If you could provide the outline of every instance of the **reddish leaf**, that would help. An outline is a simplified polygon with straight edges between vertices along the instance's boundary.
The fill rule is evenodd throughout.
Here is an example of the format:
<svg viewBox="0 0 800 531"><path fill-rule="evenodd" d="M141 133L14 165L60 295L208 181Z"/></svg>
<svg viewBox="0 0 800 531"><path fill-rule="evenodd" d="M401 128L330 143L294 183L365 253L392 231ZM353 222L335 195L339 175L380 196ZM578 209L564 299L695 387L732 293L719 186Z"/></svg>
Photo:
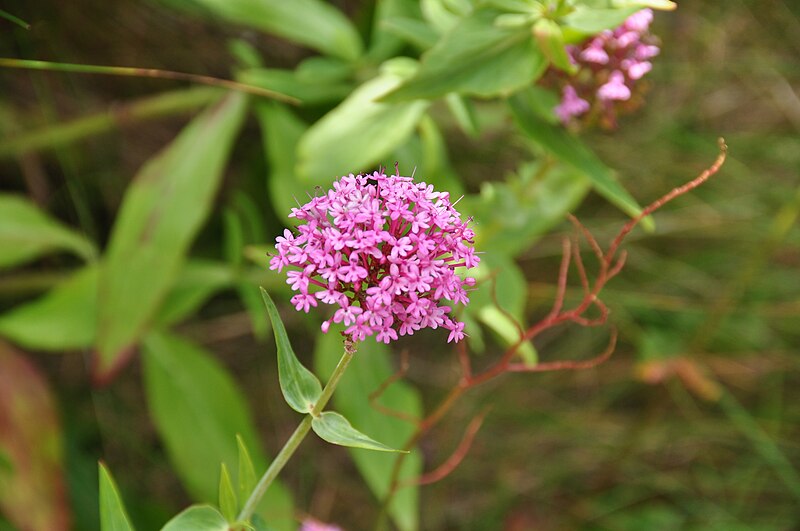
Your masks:
<svg viewBox="0 0 800 531"><path fill-rule="evenodd" d="M61 434L54 402L46 382L32 364L20 353L5 343L0 343L0 507L8 519L22 531L37 530L59 531L69 529L70 518L63 476Z"/></svg>

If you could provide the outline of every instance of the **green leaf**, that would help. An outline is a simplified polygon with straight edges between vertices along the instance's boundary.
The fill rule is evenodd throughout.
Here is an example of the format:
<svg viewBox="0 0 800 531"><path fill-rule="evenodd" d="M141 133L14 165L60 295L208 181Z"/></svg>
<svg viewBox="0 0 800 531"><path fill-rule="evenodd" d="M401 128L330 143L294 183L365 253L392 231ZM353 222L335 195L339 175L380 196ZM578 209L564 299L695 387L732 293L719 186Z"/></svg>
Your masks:
<svg viewBox="0 0 800 531"><path fill-rule="evenodd" d="M454 199L460 197L464 191L464 186L452 166L449 159L445 140L434 119L426 113L420 121L416 135L412 136L409 140L392 152L391 156L384 159L385 167L391 167L394 161L414 161L414 166L400 165L400 171L405 174L414 173L416 179L432 185L438 190L447 190Z"/></svg>
<svg viewBox="0 0 800 531"><path fill-rule="evenodd" d="M122 365L141 335L145 332L164 297L175 280L189 247L211 209L234 138L242 122L247 100L242 94L231 94L193 120L167 148L144 166L128 189L112 232L107 254L100 273L98 330L95 375L100 380L106 379Z"/></svg>
<svg viewBox="0 0 800 531"><path fill-rule="evenodd" d="M293 199L300 200L313 191L313 187L318 184L327 186L333 179L334 175L326 175L321 183L300 181L295 175L297 145L308 126L283 105L266 101L256 103L255 112L261 128L265 155L270 169L267 182L270 202L277 215L284 220L296 204Z"/></svg>
<svg viewBox="0 0 800 531"><path fill-rule="evenodd" d="M590 184L584 173L562 163L554 162L531 163L522 165L516 174L510 175L503 182L482 182L479 194L466 196L462 201L462 211L475 217L474 229L476 233L475 247L486 254L498 253L508 256L515 256L529 249L537 240L565 218L566 214L576 207L588 191Z"/></svg>
<svg viewBox="0 0 800 531"><path fill-rule="evenodd" d="M96 312L97 286L99 270L95 264L79 270L66 280L38 299L18 306L0 316L0 334L21 346L37 350L58 351L88 348L93 344L96 334Z"/></svg>
<svg viewBox="0 0 800 531"><path fill-rule="evenodd" d="M519 339L519 326L524 323L527 283L524 274L509 255L499 252L490 252L483 255L480 263L474 274L475 278L485 283L470 294L470 303L465 309L465 314L471 317L467 322L472 323L478 320L494 332L504 345L514 345ZM536 351L529 341L520 348L520 353L525 362L536 363ZM474 328L467 333L476 332ZM502 309L498 308L498 303Z"/></svg>
<svg viewBox="0 0 800 531"><path fill-rule="evenodd" d="M244 200L242 195L238 195L238 209L226 208L223 212L223 251L227 261L237 272L236 290L249 315L254 335L260 340L265 339L269 331L267 316L258 288L253 284L242 274L243 270L244 248L247 243L265 241L260 226L260 219L254 219L258 214L249 210L256 207L248 200Z"/></svg>
<svg viewBox="0 0 800 531"><path fill-rule="evenodd" d="M235 522L238 510L238 503L236 494L226 465L223 462L221 465L219 487L218 492L219 506L223 515L228 522Z"/></svg>
<svg viewBox="0 0 800 531"><path fill-rule="evenodd" d="M99 463L99 485L100 507L100 517L101 531L133 531L133 527L127 513L115 482L110 472L103 463Z"/></svg>
<svg viewBox="0 0 800 531"><path fill-rule="evenodd" d="M403 39L411 45L420 50L426 50L432 47L436 43L438 36L436 32L425 22L418 19L406 17L394 17L387 20L382 24L385 31L398 37Z"/></svg>
<svg viewBox="0 0 800 531"><path fill-rule="evenodd" d="M376 434L387 441L405 443L414 431L414 423L389 415L372 406L368 396L396 372L392 367L389 348L385 345L371 341L360 343L358 353L351 362L341 380L333 397L334 407L361 429ZM349 451L358 469L377 499L382 499L388 491L390 478L397 454L381 452L369 452L353 449ZM413 418L422 418L422 404L419 392L403 381L398 381L389 386L377 400L380 405ZM400 531L412 531L418 529L419 501L419 488L414 486L398 490L387 511ZM324 375L332 373L341 355L341 337L332 330L319 338L315 351L315 366L318 373ZM417 478L422 472L421 452L413 452L405 456L399 477L401 481Z"/></svg>
<svg viewBox="0 0 800 531"><path fill-rule="evenodd" d="M238 488L239 498L243 500L247 499L256 485L257 481L253 463L246 445L240 434L236 434L236 438L238 454Z"/></svg>
<svg viewBox="0 0 800 531"><path fill-rule="evenodd" d="M678 5L674 2L669 0L612 0L612 5L618 8L629 7L636 7L640 9L647 7L658 10L670 11L676 9Z"/></svg>
<svg viewBox="0 0 800 531"><path fill-rule="evenodd" d="M190 259L184 265L166 298L159 308L153 320L163 326L174 324L192 315L210 298L216 293L234 285L235 277L233 269L227 264L210 260L196 259Z"/></svg>
<svg viewBox="0 0 800 531"><path fill-rule="evenodd" d="M71 252L88 261L93 260L97 254L94 244L89 240L46 214L30 201L22 197L6 194L0 194L0 268L18 265L48 253L63 249Z"/></svg>
<svg viewBox="0 0 800 531"><path fill-rule="evenodd" d="M274 303L267 292L262 287L261 291L264 303L272 323L276 342L280 386L285 399L292 409L301 413L307 413L311 411L322 393L322 388L320 382L316 376L299 362L293 350L284 326Z"/></svg>
<svg viewBox="0 0 800 531"><path fill-rule="evenodd" d="M16 527L23 530L54 530L69 528L70 510L64 482L64 464L61 433L55 400L46 380L36 367L20 352L5 343L0 342L0 512Z"/></svg>
<svg viewBox="0 0 800 531"><path fill-rule="evenodd" d="M334 178L344 174L365 170L407 139L428 106L428 102L384 103L374 101L399 85L403 77L384 70L384 73L360 86L347 99L309 128L299 141L297 148L298 165L297 172L300 178L310 183L330 182Z"/></svg>
<svg viewBox="0 0 800 531"><path fill-rule="evenodd" d="M331 411L327 411L320 414L321 415L312 419L312 428L317 435L324 440L333 444L355 448L359 448L387 452L403 452L392 448L374 440L355 429L345 417L338 413Z"/></svg>
<svg viewBox="0 0 800 531"><path fill-rule="evenodd" d="M296 98L306 105L316 105L343 100L353 88L353 83L343 80L338 80L330 82L318 79L311 79L301 76L298 72L280 69L253 68L242 72L236 77L239 82L279 92Z"/></svg>
<svg viewBox="0 0 800 531"><path fill-rule="evenodd" d="M210 353L176 336L153 332L146 337L143 345L144 381L149 410L172 463L185 486L194 499L208 503L218 500L218 485L217 468L210 463L224 463L229 470L238 470L239 449L236 440L237 433L252 451L253 460L259 470L266 469L266 459L257 444L258 438L246 400L238 386ZM265 505L259 506L259 511L270 515L272 525L282 529L292 529L292 502L286 490L278 484L274 484L265 495Z"/></svg>
<svg viewBox="0 0 800 531"><path fill-rule="evenodd" d="M289 2L282 0L193 0L226 20L275 34L333 56L348 60L355 60L362 54L362 42L356 29L343 13L324 1L318 0L293 0Z"/></svg>
<svg viewBox="0 0 800 531"><path fill-rule="evenodd" d="M446 102L449 109L464 133L473 138L477 137L479 133L479 127L474 106L470 100L456 93L451 93L446 96Z"/></svg>
<svg viewBox="0 0 800 531"><path fill-rule="evenodd" d="M444 33L452 29L459 22L459 14L453 11L445 0L420 0L420 6L421 12L427 22L431 24L436 29L438 33Z"/></svg>
<svg viewBox="0 0 800 531"><path fill-rule="evenodd" d="M533 27L533 31L541 49L552 64L559 69L570 74L577 72L577 66L572 63L566 52L565 47L564 36L560 27L553 20L542 18L535 23Z"/></svg>
<svg viewBox="0 0 800 531"><path fill-rule="evenodd" d="M450 31L442 37L430 51L423 55L421 64L416 75L382 98L383 102L397 102L423 98L432 99L453 92L486 97L509 94L535 81L544 71L547 65L546 57L536 45L528 28L508 28L496 27L493 23L499 11L488 9L479 9L463 19Z"/></svg>
<svg viewBox="0 0 800 531"><path fill-rule="evenodd" d="M418 2L413 0L377 0L375 7L375 12L373 19L370 44L368 54L369 59L378 63L396 55L402 50L405 38L390 31L386 31L386 23L394 19L409 17L419 17L421 14Z"/></svg>
<svg viewBox="0 0 800 531"><path fill-rule="evenodd" d="M619 183L611 170L606 166L578 139L561 126L549 123L538 116L533 110L527 99L533 95L527 91L515 95L509 101L516 122L522 131L565 164L585 174L597 192L632 217L640 213L641 209L635 200Z"/></svg>
<svg viewBox="0 0 800 531"><path fill-rule="evenodd" d="M96 265L91 265L79 270L40 298L18 306L0 316L0 335L26 348L48 351L61 351L88 348L95 342L97 326L97 287L100 268ZM191 314L214 293L233 284L232 270L225 264L201 260L189 260L182 269L178 279L153 319L160 324L172 324Z"/></svg>
<svg viewBox="0 0 800 531"><path fill-rule="evenodd" d="M181 512L169 521L162 529L162 531L229 531L229 527L228 522L222 514L214 508L208 505L194 505Z"/></svg>
<svg viewBox="0 0 800 531"><path fill-rule="evenodd" d="M578 6L572 12L561 19L561 24L585 34L595 34L607 29L615 28L620 25L631 15L641 9L640 7L614 8L597 8L582 6Z"/></svg>

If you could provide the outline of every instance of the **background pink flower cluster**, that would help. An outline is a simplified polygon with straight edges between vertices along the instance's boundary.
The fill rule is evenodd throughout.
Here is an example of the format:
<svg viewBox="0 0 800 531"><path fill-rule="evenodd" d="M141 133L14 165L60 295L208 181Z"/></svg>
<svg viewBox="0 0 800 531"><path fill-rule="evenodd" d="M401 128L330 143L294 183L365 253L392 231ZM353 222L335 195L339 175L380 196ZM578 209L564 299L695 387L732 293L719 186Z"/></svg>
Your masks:
<svg viewBox="0 0 800 531"><path fill-rule="evenodd" d="M460 278L455 269L475 267L479 261L473 247L474 233L451 203L448 192L438 192L424 182L416 183L409 177L376 172L370 175L351 175L340 178L327 193L292 211L290 215L300 221L296 234L287 229L276 241L277 254L270 260L270 269L281 271L286 266L292 266L286 281L297 294L291 299L297 310L307 311L321 303L337 306L332 317L323 323L322 330L327 333L331 323L344 323L346 332L358 341L375 334L376 340L386 343L424 328L444 327L450 331L448 342L462 340L464 324L451 318L452 304L469 302L465 287L474 286L474 278Z"/></svg>
<svg viewBox="0 0 800 531"><path fill-rule="evenodd" d="M607 30L588 40L580 46L568 46L567 51L573 63L578 66L578 72L566 81L562 88L562 100L554 110L563 123L589 112L594 106L604 121L604 125L614 126L617 103L631 100L637 88L636 82L652 69L652 64L649 60L660 52L648 30L654 16L651 9L643 9L628 17L622 25L613 30Z"/></svg>

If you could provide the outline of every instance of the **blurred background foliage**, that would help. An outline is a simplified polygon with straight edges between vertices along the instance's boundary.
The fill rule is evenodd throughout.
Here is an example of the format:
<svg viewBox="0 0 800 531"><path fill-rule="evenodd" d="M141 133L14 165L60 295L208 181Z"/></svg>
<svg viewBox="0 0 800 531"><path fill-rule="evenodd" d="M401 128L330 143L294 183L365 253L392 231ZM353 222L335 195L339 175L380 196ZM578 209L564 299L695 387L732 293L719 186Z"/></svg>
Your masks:
<svg viewBox="0 0 800 531"><path fill-rule="evenodd" d="M179 0L51 2L5 2L1 8L32 23L30 31L0 19L0 56L99 65L137 66L212 75L287 92L306 102L300 108L231 94L210 110L220 91L175 81L0 69L0 234L4 247L0 253L0 372L0 529L15 529L23 513L34 530L71 521L73 529L98 529L97 459L113 471L132 518L140 529L155 529L192 500L214 501L220 460L235 470L236 440L216 437L221 429L241 433L259 470L298 422L278 393L273 349L256 287L285 290L280 277L265 270L264 245L282 231L292 195L299 198L343 172L367 169L377 161L346 141L325 150L337 136L389 142L378 158L454 194L468 193L461 211L475 214L485 251L485 275L498 270L497 292L502 306L529 324L546 313L553 298L562 236L572 232L562 213L571 209L603 243L625 222L624 214L574 176L574 164L561 164L547 184L536 180L538 166L551 160L514 129L507 112L497 101L413 101L373 110L364 102L409 73L402 61L378 73L380 61L396 52L426 49L437 37L401 11L363 54L360 35L370 35L377 7L369 1L333 1L315 31L274 35L289 28L260 27L224 2ZM465 462L442 482L406 492L394 516L397 526L414 528L417 516L401 516L418 505L420 529L791 529L800 525L800 405L797 350L800 345L800 179L800 70L800 10L793 1L684 2L675 13L656 13L653 30L662 40L645 106L610 132L587 131L580 136L642 205L692 177L714 160L717 136L725 136L731 153L720 176L656 214L653 232L637 230L627 242L628 265L603 294L621 338L613 360L590 372L503 376L467 395L448 420L421 443L411 473L445 461L470 419L488 403L492 408ZM368 475L384 465L308 439L268 502L284 512L286 528L306 514L354 529L368 528L376 517L381 478ZM408 411L434 404L455 381L455 359L436 332L399 342L392 357L381 348L344 384L337 408L352 409L362 422L403 438L402 428L347 402L392 372L399 350L409 350L408 383L383 399ZM483 291L468 316L478 360L499 354L509 337L509 324ZM572 328L555 330L536 341L540 357L549 360L589 356L603 347L602 332ZM323 376L332 361L311 320L287 310L284 317L298 353ZM98 291L109 300L154 297L146 316L125 305L97 312ZM141 205L163 194L175 194L157 222L136 207L134 189ZM337 109L339 120L322 118L357 86L364 100ZM173 247L167 257L147 244L161 238ZM147 187L166 173L173 188ZM25 488L44 483L49 491L34 497ZM152 158L180 133L168 156ZM160 330L135 347L147 327Z"/></svg>

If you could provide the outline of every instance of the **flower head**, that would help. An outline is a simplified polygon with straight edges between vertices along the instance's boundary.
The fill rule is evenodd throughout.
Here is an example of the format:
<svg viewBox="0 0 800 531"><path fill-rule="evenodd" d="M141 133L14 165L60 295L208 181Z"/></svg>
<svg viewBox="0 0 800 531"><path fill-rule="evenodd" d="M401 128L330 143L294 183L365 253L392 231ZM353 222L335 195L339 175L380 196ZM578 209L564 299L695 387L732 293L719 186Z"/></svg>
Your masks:
<svg viewBox="0 0 800 531"><path fill-rule="evenodd" d="M649 60L660 52L648 28L654 17L651 9L643 9L631 15L618 28L604 31L576 46L568 46L567 51L572 63L577 66L577 72L570 76L551 70L551 76L562 90L562 100L553 110L564 124L575 122L578 116L584 122L598 119L603 127L612 128L616 125L616 116L619 112L631 110L640 104L643 87L638 81L652 69L652 64Z"/></svg>
<svg viewBox="0 0 800 531"><path fill-rule="evenodd" d="M388 343L422 328L442 327L450 331L448 342L464 338L464 324L453 319L451 315L453 304L468 302L466 288L475 284L474 278L461 278L455 270L475 267L480 261L473 248L474 233L451 202L448 192L438 192L424 182L414 183L410 177L375 172L370 175L348 175L334 182L332 190L291 211L290 215L299 221L296 235L287 229L276 241L277 254L271 258L270 269L281 271L288 266L287 283L297 294L291 299L296 309L307 312L321 303L336 307L332 317L321 325L323 332L327 332L332 322L344 324L347 333L358 341L374 335L377 341Z"/></svg>

